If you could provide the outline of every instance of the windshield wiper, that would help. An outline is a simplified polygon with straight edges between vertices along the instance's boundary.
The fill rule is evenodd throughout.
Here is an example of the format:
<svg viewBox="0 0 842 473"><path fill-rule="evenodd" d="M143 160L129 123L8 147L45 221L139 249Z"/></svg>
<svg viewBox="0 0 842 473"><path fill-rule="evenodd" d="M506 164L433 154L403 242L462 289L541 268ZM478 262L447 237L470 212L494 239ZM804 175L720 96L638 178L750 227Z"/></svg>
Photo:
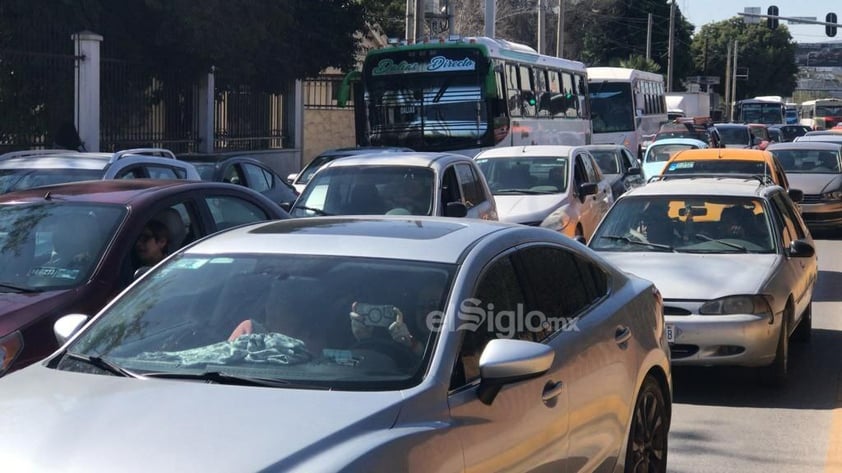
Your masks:
<svg viewBox="0 0 842 473"><path fill-rule="evenodd" d="M724 245L730 247L740 250L745 253L748 253L748 249L741 245L721 240L722 239L716 239L704 234L698 233L694 235L695 237L703 240L716 242Z"/></svg>
<svg viewBox="0 0 842 473"><path fill-rule="evenodd" d="M270 387L298 388L327 390L327 387L318 385L300 383L296 383L284 380L252 377L228 374L218 371L207 371L209 372L193 373L159 372L155 373L147 373L143 377L151 378L172 379L193 380L206 381L219 384L251 386Z"/></svg>
<svg viewBox="0 0 842 473"><path fill-rule="evenodd" d="M674 252L675 250L672 246L668 245L634 240L630 238L625 236L613 235L602 235L598 237L601 238L617 241L622 241L632 245L644 246L661 250Z"/></svg>
<svg viewBox="0 0 842 473"><path fill-rule="evenodd" d="M38 292L37 290L27 287L20 286L16 285L6 282L0 282L0 288L4 288L13 290L19 292L27 293L31 293Z"/></svg>
<svg viewBox="0 0 842 473"><path fill-rule="evenodd" d="M552 193L556 193L558 192L544 191L535 191L527 189L508 188L506 189L500 189L492 192L496 195L505 194L516 194L535 195Z"/></svg>
<svg viewBox="0 0 842 473"><path fill-rule="evenodd" d="M311 211L321 216L330 216L333 214L328 213L321 209L298 205L300 206L295 206L290 210L301 209Z"/></svg>
<svg viewBox="0 0 842 473"><path fill-rule="evenodd" d="M68 358L86 363L107 372L120 376L141 379L145 377L118 365L105 358L97 356L91 356L69 351L67 351L63 354Z"/></svg>

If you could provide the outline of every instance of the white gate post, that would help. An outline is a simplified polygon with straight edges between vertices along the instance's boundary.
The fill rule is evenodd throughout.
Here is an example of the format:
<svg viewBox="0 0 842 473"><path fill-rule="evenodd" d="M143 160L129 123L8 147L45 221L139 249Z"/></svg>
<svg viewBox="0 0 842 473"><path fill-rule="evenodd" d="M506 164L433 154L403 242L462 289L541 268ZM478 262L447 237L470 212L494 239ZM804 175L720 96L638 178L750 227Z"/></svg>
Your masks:
<svg viewBox="0 0 842 473"><path fill-rule="evenodd" d="M100 47L103 37L90 31L83 31L72 35L75 46L75 69L74 122L86 151L99 151L100 143Z"/></svg>
<svg viewBox="0 0 842 473"><path fill-rule="evenodd" d="M215 78L214 73L215 69L213 66L210 71L200 83L198 89L198 134L199 142L197 151L201 153L213 153L215 141L214 132L215 100Z"/></svg>

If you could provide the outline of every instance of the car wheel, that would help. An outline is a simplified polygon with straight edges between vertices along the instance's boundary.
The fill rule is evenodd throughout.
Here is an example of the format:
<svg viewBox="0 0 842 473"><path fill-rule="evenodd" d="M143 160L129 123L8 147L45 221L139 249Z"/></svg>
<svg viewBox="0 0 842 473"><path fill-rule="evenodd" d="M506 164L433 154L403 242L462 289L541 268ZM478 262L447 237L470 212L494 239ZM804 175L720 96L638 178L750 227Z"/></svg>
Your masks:
<svg viewBox="0 0 842 473"><path fill-rule="evenodd" d="M766 367L762 368L761 377L763 384L774 387L780 387L785 384L788 372L788 351L789 347L788 324L792 310L790 305L784 313L782 322L781 329L776 351L776 356L772 364Z"/></svg>
<svg viewBox="0 0 842 473"><path fill-rule="evenodd" d="M804 343L811 341L812 327L812 302L811 300L806 309L798 326L792 336L793 341Z"/></svg>
<svg viewBox="0 0 842 473"><path fill-rule="evenodd" d="M652 376L647 376L638 395L635 405L626 449L625 472L629 473L646 472L662 473L666 472L669 422L668 410L664 395L658 382Z"/></svg>

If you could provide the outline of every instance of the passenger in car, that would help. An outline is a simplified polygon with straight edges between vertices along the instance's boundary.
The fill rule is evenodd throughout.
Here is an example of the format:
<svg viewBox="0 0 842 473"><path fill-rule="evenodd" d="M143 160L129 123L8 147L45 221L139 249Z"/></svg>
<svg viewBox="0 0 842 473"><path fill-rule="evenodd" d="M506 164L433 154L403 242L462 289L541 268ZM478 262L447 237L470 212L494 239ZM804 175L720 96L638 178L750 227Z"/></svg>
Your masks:
<svg viewBox="0 0 842 473"><path fill-rule="evenodd" d="M148 222L135 243L135 255L141 267L150 267L155 265L164 259L168 255L169 233L168 227L161 222L153 219Z"/></svg>

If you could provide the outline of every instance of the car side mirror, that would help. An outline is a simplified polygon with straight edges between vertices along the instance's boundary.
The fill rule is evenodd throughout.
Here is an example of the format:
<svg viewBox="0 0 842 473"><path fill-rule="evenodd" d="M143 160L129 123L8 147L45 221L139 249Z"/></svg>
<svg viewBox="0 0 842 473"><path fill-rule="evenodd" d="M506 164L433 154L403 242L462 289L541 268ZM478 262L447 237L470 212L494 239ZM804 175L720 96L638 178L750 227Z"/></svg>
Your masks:
<svg viewBox="0 0 842 473"><path fill-rule="evenodd" d="M151 269L151 267L149 266L142 266L135 271L133 275L133 280L137 280L138 279Z"/></svg>
<svg viewBox="0 0 842 473"><path fill-rule="evenodd" d="M579 191L580 197L584 198L586 196L591 195L595 195L598 191L598 185L595 183L584 183L579 186Z"/></svg>
<svg viewBox="0 0 842 473"><path fill-rule="evenodd" d="M298 173L292 173L288 175L287 178L288 183L293 184L298 175Z"/></svg>
<svg viewBox="0 0 842 473"><path fill-rule="evenodd" d="M791 257L811 257L815 255L815 248L809 243L802 239L791 241L788 250L788 255Z"/></svg>
<svg viewBox="0 0 842 473"><path fill-rule="evenodd" d="M487 405L491 404L500 390L504 385L541 376L552 366L555 354L550 346L543 344L529 341L509 339L495 339L488 342L479 359L480 382L478 393L479 400ZM556 389L549 389L544 391L544 402L551 402L560 391Z"/></svg>
<svg viewBox="0 0 842 473"><path fill-rule="evenodd" d="M465 204L461 202L450 202L446 204L444 211L445 216L450 217L461 218L467 216L467 208Z"/></svg>
<svg viewBox="0 0 842 473"><path fill-rule="evenodd" d="M787 193L791 200L796 203L799 203L803 201L803 197L804 195L802 190L798 189L788 189Z"/></svg>
<svg viewBox="0 0 842 473"><path fill-rule="evenodd" d="M641 175L642 171L640 167L631 167L627 169L626 174L627 175Z"/></svg>
<svg viewBox="0 0 842 473"><path fill-rule="evenodd" d="M83 314L69 314L57 319L53 326L54 335L59 345L64 345L88 320L90 316Z"/></svg>
<svg viewBox="0 0 842 473"><path fill-rule="evenodd" d="M279 204L281 208L287 212L289 212L290 211L292 206L292 202L283 202Z"/></svg>

